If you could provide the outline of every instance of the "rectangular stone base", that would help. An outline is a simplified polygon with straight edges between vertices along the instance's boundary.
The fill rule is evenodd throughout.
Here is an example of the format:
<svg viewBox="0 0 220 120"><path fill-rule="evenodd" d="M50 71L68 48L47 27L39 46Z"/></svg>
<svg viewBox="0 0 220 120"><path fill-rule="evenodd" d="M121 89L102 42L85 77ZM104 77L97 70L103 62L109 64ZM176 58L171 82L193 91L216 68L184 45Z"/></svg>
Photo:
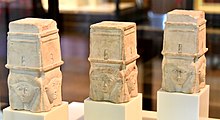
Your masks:
<svg viewBox="0 0 220 120"><path fill-rule="evenodd" d="M194 94L190 94L176 93L168 92L161 90L160 89L157 93L157 114L158 120L195 120L208 119L209 109L209 85L207 85L198 93Z"/></svg>
<svg viewBox="0 0 220 120"><path fill-rule="evenodd" d="M68 120L68 104L67 102L63 102L61 105L56 107L52 108L52 110L48 112L36 113L31 112L27 111L23 111L13 110L10 108L10 106L4 109L3 110L3 120Z"/></svg>
<svg viewBox="0 0 220 120"><path fill-rule="evenodd" d="M142 94L139 93L137 97L132 98L130 102L118 104L107 102L105 102L93 101L88 98L84 100L84 120L142 120Z"/></svg>

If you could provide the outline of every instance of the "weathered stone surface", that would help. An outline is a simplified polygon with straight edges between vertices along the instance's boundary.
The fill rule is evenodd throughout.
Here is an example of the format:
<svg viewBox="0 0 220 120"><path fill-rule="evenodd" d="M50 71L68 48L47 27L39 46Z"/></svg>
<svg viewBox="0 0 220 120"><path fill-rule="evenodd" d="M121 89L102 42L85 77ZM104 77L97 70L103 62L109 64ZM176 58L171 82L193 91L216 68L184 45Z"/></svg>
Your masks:
<svg viewBox="0 0 220 120"><path fill-rule="evenodd" d="M52 20L48 19L27 18L11 22L9 25L8 39L8 43L7 62L6 67L10 70L8 78L9 98L10 105L12 109L19 110L26 110L34 112L39 112L48 111L54 106L60 105L62 101L61 94L62 74L60 70L60 66L64 63L61 59L60 41L59 38L58 31L56 27L56 22Z"/></svg>
<svg viewBox="0 0 220 120"><path fill-rule="evenodd" d="M162 80L163 78L162 86L163 90L165 90L171 92L175 92L194 93L199 92L200 88L200 87L204 87L205 83L206 65L206 59L204 55L202 57L194 62L194 61L193 57L184 57L164 56L162 64L162 69L163 73Z"/></svg>
<svg viewBox="0 0 220 120"><path fill-rule="evenodd" d="M205 85L206 65L206 59L204 54L207 52L206 43L206 27L205 25L206 21L204 17L204 12L198 11L175 10L168 13L167 17L166 26L164 32L164 38L162 54L164 55L162 63L162 89L166 91L172 92L195 93L199 92L201 87L202 89Z"/></svg>
<svg viewBox="0 0 220 120"><path fill-rule="evenodd" d="M106 21L91 25L90 34L90 52L89 59L91 66L89 76L90 74L90 98L93 100L104 101L108 101L116 103L128 102L131 97L135 97L138 93L137 88L137 76L138 72L136 64L136 59L140 56L137 54L136 43L136 27L135 23L123 22L117 22Z"/></svg>
<svg viewBox="0 0 220 120"><path fill-rule="evenodd" d="M167 19L164 32L164 41L162 54L163 53L164 55L169 54L167 55L172 54L184 56L196 56L198 57L202 55L207 51L206 44L206 21L204 17L204 12L198 11L197 11L176 10L169 12L167 15Z"/></svg>

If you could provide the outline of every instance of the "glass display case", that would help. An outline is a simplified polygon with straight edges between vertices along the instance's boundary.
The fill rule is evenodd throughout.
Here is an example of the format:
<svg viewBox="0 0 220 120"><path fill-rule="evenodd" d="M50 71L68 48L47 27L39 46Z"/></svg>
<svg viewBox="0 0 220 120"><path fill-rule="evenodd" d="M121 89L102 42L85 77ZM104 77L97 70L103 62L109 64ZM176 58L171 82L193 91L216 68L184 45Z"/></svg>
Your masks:
<svg viewBox="0 0 220 120"><path fill-rule="evenodd" d="M194 0L194 8L197 10L202 10L206 12L206 13L219 14L220 12L220 1L218 0Z"/></svg>

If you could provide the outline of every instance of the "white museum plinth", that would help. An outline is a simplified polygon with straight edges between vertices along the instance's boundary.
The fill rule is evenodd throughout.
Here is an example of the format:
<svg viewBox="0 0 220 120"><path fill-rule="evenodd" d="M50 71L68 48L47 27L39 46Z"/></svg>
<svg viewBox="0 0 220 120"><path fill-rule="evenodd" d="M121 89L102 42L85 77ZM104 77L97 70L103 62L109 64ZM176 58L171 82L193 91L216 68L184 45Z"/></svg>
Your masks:
<svg viewBox="0 0 220 120"><path fill-rule="evenodd" d="M2 120L2 111L0 109L0 120Z"/></svg>
<svg viewBox="0 0 220 120"><path fill-rule="evenodd" d="M54 107L50 110L52 111L47 112L35 113L27 111L12 110L10 107L10 106L4 109L3 110L3 120L68 120L68 104L67 102L63 102L60 106Z"/></svg>
<svg viewBox="0 0 220 120"><path fill-rule="evenodd" d="M209 109L209 89L210 89L209 85L206 85L205 88L201 89L199 93L191 94L177 93L171 92L167 92L160 89L157 93L157 116L158 120L197 120L208 119Z"/></svg>
<svg viewBox="0 0 220 120"><path fill-rule="evenodd" d="M117 104L109 102L105 102L93 101L92 100L88 98L84 100L84 120L142 120L142 94L139 93L137 97L132 98L129 102L125 103Z"/></svg>

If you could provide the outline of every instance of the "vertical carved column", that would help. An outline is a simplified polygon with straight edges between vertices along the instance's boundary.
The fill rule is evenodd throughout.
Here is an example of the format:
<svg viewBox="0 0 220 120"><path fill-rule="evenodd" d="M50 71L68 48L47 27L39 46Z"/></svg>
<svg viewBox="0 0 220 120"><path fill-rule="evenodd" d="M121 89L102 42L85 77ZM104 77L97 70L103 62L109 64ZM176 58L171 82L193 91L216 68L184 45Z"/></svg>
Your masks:
<svg viewBox="0 0 220 120"><path fill-rule="evenodd" d="M10 72L8 76L9 99L10 105L13 110L25 110L34 112L38 112L49 111L52 107L60 105L62 101L61 92L62 74L60 70L60 66L64 63L61 59L60 41L59 38L58 30L56 26L56 22L54 20L48 19L28 18L14 21L9 24L7 62L6 66Z"/></svg>
<svg viewBox="0 0 220 120"><path fill-rule="evenodd" d="M204 12L200 11L175 10L174 10L168 13L167 17L166 26L164 32L164 38L162 54L163 54L162 71L162 89L168 91L172 92L195 93L199 92L201 87L202 89L205 85L206 63L205 53L207 52L205 35L206 37L206 23L205 16Z"/></svg>
<svg viewBox="0 0 220 120"><path fill-rule="evenodd" d="M89 75L90 79L90 95L89 95L92 100L103 101L108 101L116 103L120 103L127 102L133 97L138 96L137 80L138 68L137 70L136 59L140 56L137 54L136 43L136 27L135 23L127 22L115 22L105 21L95 24L91 25L90 34L90 52L89 59L91 66Z"/></svg>

